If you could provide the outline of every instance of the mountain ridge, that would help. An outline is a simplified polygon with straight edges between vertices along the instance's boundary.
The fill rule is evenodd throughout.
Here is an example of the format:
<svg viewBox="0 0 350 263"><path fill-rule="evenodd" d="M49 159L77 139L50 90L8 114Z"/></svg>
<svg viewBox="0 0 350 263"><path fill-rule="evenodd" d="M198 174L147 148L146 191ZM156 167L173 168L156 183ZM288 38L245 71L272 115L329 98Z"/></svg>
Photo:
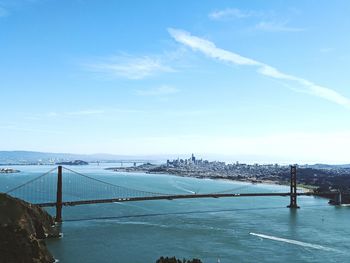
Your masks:
<svg viewBox="0 0 350 263"><path fill-rule="evenodd" d="M19 150L17 151L0 151L0 164L25 163L31 163L42 162L46 163L62 161L71 161L75 160L80 159L91 162L96 161L102 161L125 160L135 160L146 159L139 156L120 155L106 154L102 153L94 154L84 154L62 153L45 152L33 151L23 151Z"/></svg>
<svg viewBox="0 0 350 263"><path fill-rule="evenodd" d="M169 154L147 155L127 155L103 153L85 154L65 153L61 153L37 151L16 150L12 151L0 151L0 165L13 164L43 163L53 163L65 161L83 160L89 162L94 162L98 161L105 162L110 162L124 160L122 161L128 160L133 161L137 160L144 161L160 161L164 162L168 159L175 159L179 158L186 159L190 157L190 154ZM233 163L238 159L248 159L253 160L257 158L257 156L252 156L252 159L248 158L249 156L232 156L223 156L216 154L202 154L199 156L209 160L221 160L229 163ZM300 167L304 168L308 167L318 169L345 168L350 168L350 164L338 164L316 163L311 164L300 164ZM255 163L255 161L249 161L246 163ZM282 164L288 165L287 161ZM265 161L264 163L270 163Z"/></svg>

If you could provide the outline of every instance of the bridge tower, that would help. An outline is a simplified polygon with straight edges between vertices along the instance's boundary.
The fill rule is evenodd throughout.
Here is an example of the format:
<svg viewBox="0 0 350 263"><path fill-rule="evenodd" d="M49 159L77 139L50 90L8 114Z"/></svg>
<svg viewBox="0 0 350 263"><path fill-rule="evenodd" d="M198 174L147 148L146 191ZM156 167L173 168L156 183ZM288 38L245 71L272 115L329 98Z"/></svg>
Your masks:
<svg viewBox="0 0 350 263"><path fill-rule="evenodd" d="M62 222L62 166L58 166L57 181L57 189L56 206L56 214L55 221L58 222Z"/></svg>
<svg viewBox="0 0 350 263"><path fill-rule="evenodd" d="M335 199L335 204L338 205L342 205L342 193L340 189L339 192L336 196Z"/></svg>
<svg viewBox="0 0 350 263"><path fill-rule="evenodd" d="M290 205L286 206L289 208L294 208L292 209L299 208L299 207L297 204L297 170L296 165L292 165L291 168L291 172L290 170L291 175L290 184Z"/></svg>

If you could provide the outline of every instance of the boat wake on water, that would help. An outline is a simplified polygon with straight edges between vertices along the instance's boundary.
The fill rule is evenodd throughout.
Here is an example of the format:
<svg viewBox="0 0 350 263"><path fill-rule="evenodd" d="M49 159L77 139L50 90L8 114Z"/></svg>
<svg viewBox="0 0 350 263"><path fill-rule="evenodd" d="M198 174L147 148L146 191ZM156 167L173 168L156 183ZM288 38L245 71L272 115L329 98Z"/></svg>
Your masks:
<svg viewBox="0 0 350 263"><path fill-rule="evenodd" d="M339 252L338 250L331 248L323 246L316 244L308 243L300 241L289 239L281 238L279 237L262 234L260 234L251 232L248 234L255 236L265 239L273 240L276 241L283 242L287 243L304 247L316 249L320 250L329 251Z"/></svg>
<svg viewBox="0 0 350 263"><path fill-rule="evenodd" d="M178 189L192 194L196 194L196 192L187 188L183 186L178 182L177 181L173 181L171 182L174 187Z"/></svg>

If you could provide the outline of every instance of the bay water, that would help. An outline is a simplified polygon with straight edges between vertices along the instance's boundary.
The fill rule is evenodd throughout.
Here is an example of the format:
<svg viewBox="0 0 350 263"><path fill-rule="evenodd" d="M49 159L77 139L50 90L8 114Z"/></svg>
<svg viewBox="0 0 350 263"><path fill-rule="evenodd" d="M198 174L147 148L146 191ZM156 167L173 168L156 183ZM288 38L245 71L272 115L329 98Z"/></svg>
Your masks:
<svg viewBox="0 0 350 263"><path fill-rule="evenodd" d="M63 222L60 226L63 238L47 240L48 248L61 263L75 263L79 262L90 263L151 263L161 256L175 256L179 258L200 258L204 263L231 262L350 262L350 207L342 207L330 206L327 199L306 196L297 198L301 209L293 210L286 208L289 202L289 197L250 197L147 201L88 205L63 208ZM256 184L218 180L188 178L165 175L134 173L117 173L103 168L120 164L91 164L87 166L70 167L77 171L106 182L134 189L154 192L183 194L221 192L235 187L244 191L264 192L289 191L287 186ZM50 166L12 166L22 172L14 174L0 174L0 191L5 192L13 187L37 176L54 167ZM54 209L47 210L54 215Z"/></svg>

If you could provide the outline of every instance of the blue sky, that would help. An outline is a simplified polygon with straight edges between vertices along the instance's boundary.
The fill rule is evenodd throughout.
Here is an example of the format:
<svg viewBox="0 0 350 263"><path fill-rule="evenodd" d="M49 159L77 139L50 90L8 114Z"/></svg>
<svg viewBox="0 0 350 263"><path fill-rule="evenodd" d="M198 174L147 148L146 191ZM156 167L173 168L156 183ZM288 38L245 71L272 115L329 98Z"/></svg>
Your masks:
<svg viewBox="0 0 350 263"><path fill-rule="evenodd" d="M348 150L350 146L350 80L348 70L350 66L349 1L170 1L16 0L0 0L0 89L1 93L0 150L30 150L81 153L108 153L134 155L186 154L192 152L205 157L211 154L221 155L223 159L253 162L308 162L349 163Z"/></svg>

